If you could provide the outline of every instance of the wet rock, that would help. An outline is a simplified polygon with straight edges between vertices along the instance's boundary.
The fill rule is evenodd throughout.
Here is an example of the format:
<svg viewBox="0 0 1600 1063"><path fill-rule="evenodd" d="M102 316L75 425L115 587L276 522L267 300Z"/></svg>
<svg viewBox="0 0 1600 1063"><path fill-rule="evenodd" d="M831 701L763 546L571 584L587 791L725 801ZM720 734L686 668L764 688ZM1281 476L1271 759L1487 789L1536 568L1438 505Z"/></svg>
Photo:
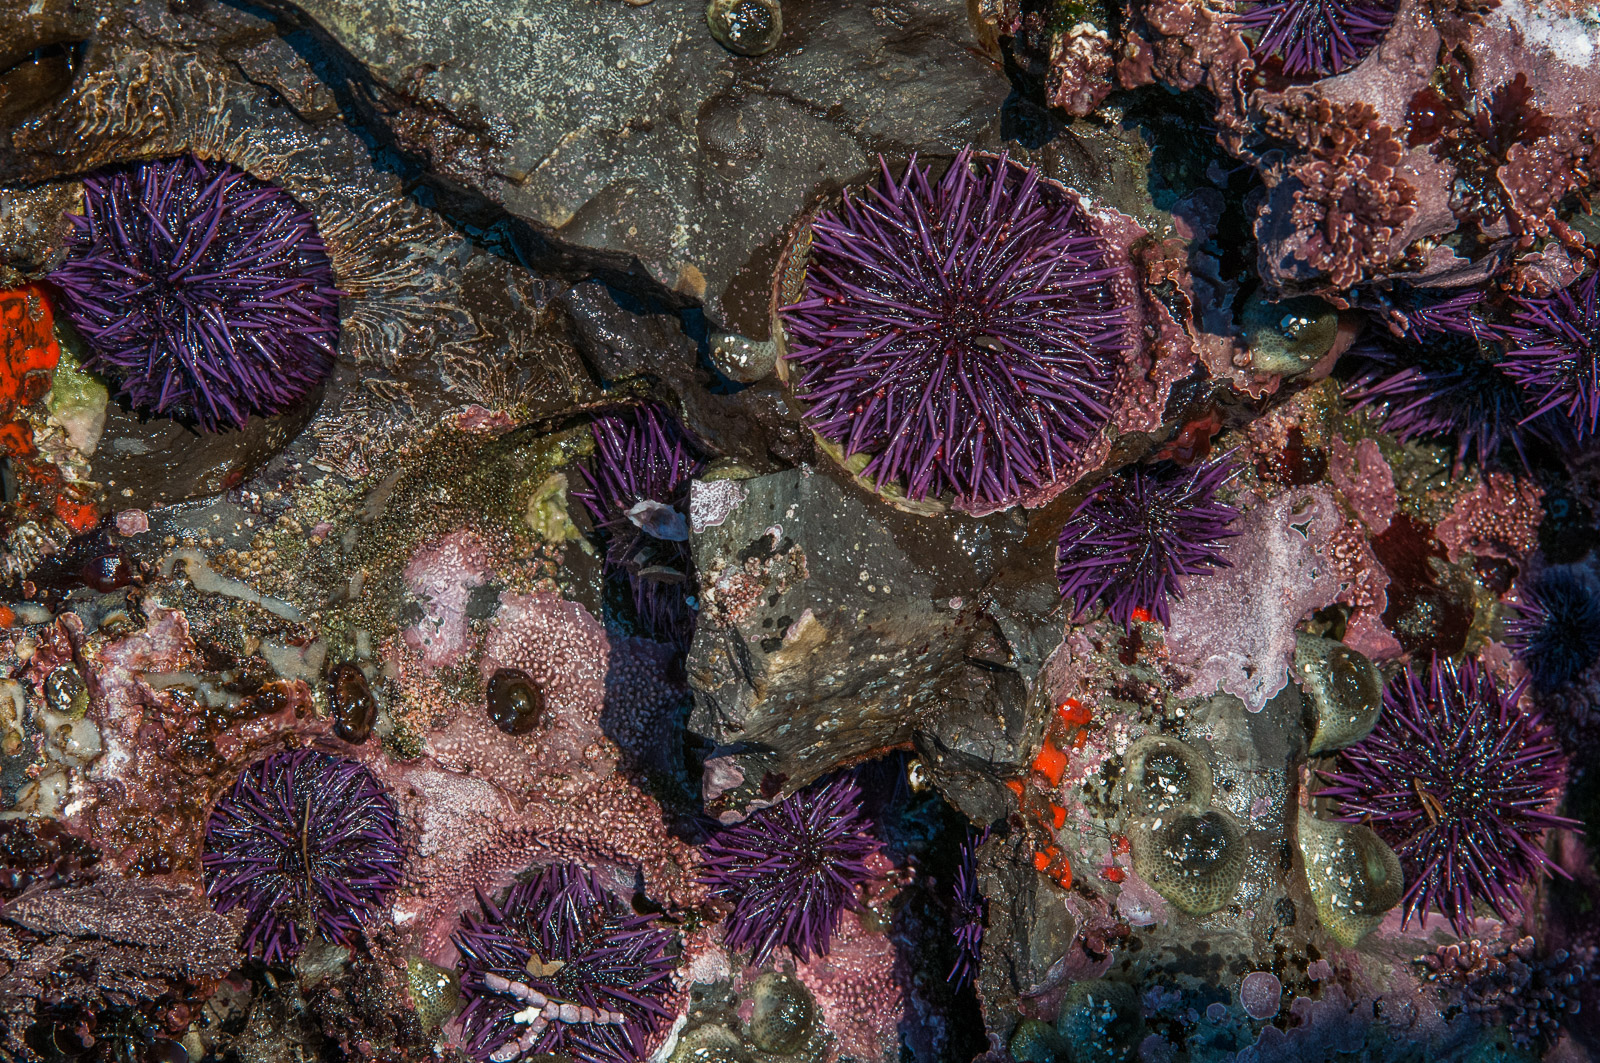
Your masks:
<svg viewBox="0 0 1600 1063"><path fill-rule="evenodd" d="M703 300L712 319L755 339L765 339L770 272L780 236L815 194L864 172L874 151L953 150L992 126L1010 86L971 49L965 10L925 0L799 6L785 14L782 41L757 60L732 54L707 31L704 0L659 0L639 7L607 0L538 0L498 19L485 19L463 0L417 5L399 0L307 0L298 6L403 104L391 131L406 149L425 158L438 174L525 219L569 247L585 249L624 277L636 260L658 282L686 299Z"/></svg>
<svg viewBox="0 0 1600 1063"><path fill-rule="evenodd" d="M986 560L976 562L948 540L955 522L930 522L889 511L826 474L795 470L742 481L748 496L719 523L691 539L701 590L700 617L687 668L695 701L689 728L736 757L761 759L743 767L744 776L790 792L840 763L909 743L918 727L937 735L946 746L990 763L1019 756L1024 686L999 628L979 612L976 592ZM975 522L960 533L979 535L987 530Z"/></svg>
<svg viewBox="0 0 1600 1063"><path fill-rule="evenodd" d="M645 372L670 375L693 365L694 348L679 326L677 317L666 313L646 313L643 304L596 281L585 281L559 294L556 300L572 318L574 337L579 350L601 378L614 381Z"/></svg>

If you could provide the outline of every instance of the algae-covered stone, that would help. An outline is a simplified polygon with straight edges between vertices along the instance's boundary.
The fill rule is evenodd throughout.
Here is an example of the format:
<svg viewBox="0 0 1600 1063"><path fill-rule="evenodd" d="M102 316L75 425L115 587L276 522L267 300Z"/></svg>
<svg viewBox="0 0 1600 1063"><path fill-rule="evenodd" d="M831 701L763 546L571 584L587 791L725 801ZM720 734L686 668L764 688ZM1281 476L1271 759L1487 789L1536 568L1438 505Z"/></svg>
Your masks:
<svg viewBox="0 0 1600 1063"><path fill-rule="evenodd" d="M1301 633L1297 638L1294 659L1294 674L1307 698L1314 715L1309 751L1311 756L1320 756L1352 745L1370 733L1379 716L1382 705L1383 681L1377 667L1364 655L1337 641Z"/></svg>
<svg viewBox="0 0 1600 1063"><path fill-rule="evenodd" d="M1123 803L1129 815L1141 817L1154 816L1184 805L1200 808L1210 805L1212 789L1211 772L1203 754L1192 746L1172 736L1152 735L1133 742L1124 758Z"/></svg>

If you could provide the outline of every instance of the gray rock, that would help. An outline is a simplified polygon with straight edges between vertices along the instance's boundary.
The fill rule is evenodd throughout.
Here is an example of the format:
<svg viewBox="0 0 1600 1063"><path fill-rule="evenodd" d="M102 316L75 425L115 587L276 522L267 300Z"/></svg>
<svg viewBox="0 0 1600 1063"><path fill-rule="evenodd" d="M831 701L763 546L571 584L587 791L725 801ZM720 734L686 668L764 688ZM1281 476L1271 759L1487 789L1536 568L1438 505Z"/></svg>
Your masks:
<svg viewBox="0 0 1600 1063"><path fill-rule="evenodd" d="M588 249L615 269L640 263L656 281L689 300L703 300L712 319L755 339L765 339L770 270L785 231L814 196L866 171L874 152L952 151L996 125L1007 81L972 51L965 8L933 0L851 1L786 10L783 39L774 50L756 59L733 56L713 39L705 21L703 0L660 0L638 7L615 0L539 0L517 5L480 0L304 0L298 5L395 97L394 137L443 179L482 195L570 247Z"/></svg>
<svg viewBox="0 0 1600 1063"><path fill-rule="evenodd" d="M993 561L984 549L968 557L951 538L994 534L989 524L952 518L934 522L897 512L826 473L796 470L741 481L748 495L721 523L691 538L701 589L701 614L687 669L696 700L689 727L735 758L746 782L719 795L720 808L794 789L839 765L917 740L929 753L933 781L972 791L970 814L991 821L1001 806L990 782L994 766L1020 759L1025 715L1027 657L1012 650L978 594Z"/></svg>

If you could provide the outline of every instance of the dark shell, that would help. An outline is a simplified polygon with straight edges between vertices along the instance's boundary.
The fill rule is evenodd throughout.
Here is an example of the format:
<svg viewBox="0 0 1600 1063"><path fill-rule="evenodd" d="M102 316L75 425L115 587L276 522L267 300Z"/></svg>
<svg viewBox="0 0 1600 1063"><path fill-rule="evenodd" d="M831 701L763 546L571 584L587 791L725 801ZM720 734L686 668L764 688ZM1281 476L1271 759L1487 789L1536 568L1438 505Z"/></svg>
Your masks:
<svg viewBox="0 0 1600 1063"><path fill-rule="evenodd" d="M490 718L499 729L508 734L517 735L526 734L549 721L543 689L525 673L514 669L500 669L490 678L487 694L487 707Z"/></svg>
<svg viewBox="0 0 1600 1063"><path fill-rule="evenodd" d="M377 713L377 704L363 671L353 662L344 662L335 666L329 673L327 694L329 706L335 722L334 730L337 737L354 744L363 744L370 735Z"/></svg>

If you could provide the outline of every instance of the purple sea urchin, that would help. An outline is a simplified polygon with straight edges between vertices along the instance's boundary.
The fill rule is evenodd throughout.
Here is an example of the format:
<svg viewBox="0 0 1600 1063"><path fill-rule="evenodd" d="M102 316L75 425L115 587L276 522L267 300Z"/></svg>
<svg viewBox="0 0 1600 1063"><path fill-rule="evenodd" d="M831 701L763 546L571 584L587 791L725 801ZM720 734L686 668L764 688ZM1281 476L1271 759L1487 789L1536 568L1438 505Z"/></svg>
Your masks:
<svg viewBox="0 0 1600 1063"><path fill-rule="evenodd" d="M1187 469L1175 465L1139 466L1106 479L1091 490L1060 532L1058 576L1062 598L1072 601L1075 614L1081 614L1096 602L1105 602L1110 619L1131 628L1136 610L1144 610L1164 625L1169 624L1169 598L1182 598L1182 580L1205 570L1229 565L1216 546L1236 533L1229 529L1240 512L1214 499L1216 491L1233 473L1234 467L1225 459Z"/></svg>
<svg viewBox="0 0 1600 1063"><path fill-rule="evenodd" d="M710 887L712 895L732 902L733 909L726 922L726 943L731 949L752 951L752 963L762 964L778 946L787 946L803 963L813 955L825 955L844 908L853 905L856 888L872 876L866 861L878 848L861 807L861 791L850 774L842 774L809 787L722 830L703 847L703 882Z"/></svg>
<svg viewBox="0 0 1600 1063"><path fill-rule="evenodd" d="M964 987L976 976L981 960L981 948L988 903L979 888L976 867L976 852L989 838L989 828L980 832L969 831L961 849L954 879L953 927L957 954L947 979L958 988Z"/></svg>
<svg viewBox="0 0 1600 1063"><path fill-rule="evenodd" d="M1133 308L1117 295L1107 248L1070 191L1005 159L975 154L969 147L958 155L941 179L914 158L897 180L884 162L878 184L844 196L839 207L813 218L803 287L796 302L780 309L789 344L784 359L800 373L795 390L813 430L848 454L871 454L861 473L879 485L894 483L912 500L952 493L959 508L997 509L1060 479L1078 449L1107 423L1112 390L1125 354L1134 344Z"/></svg>
<svg viewBox="0 0 1600 1063"><path fill-rule="evenodd" d="M359 936L360 926L377 913L400 881L404 852L394 805L370 772L356 761L312 750L273 753L248 766L217 804L208 821L202 862L208 898L219 913L243 905L250 916L243 948L273 963L296 956L312 926L328 942L347 943Z"/></svg>
<svg viewBox="0 0 1600 1063"><path fill-rule="evenodd" d="M479 894L482 916L466 912L453 939L460 954L461 991L465 1004L460 1021L472 1059L501 1063L555 1052L586 1063L626 1063L647 1058L662 1021L672 1017L665 1005L677 959L668 951L674 933L655 925L656 916L638 915L604 887L592 871L571 863L545 867L527 881L514 885L500 905Z"/></svg>
<svg viewBox="0 0 1600 1063"><path fill-rule="evenodd" d="M689 530L684 511L690 479L703 468L679 424L660 406L652 404L597 417L591 427L596 449L591 468L582 469L589 490L576 492L605 538L607 575L626 584L641 628L648 636L686 646L694 631L694 610L689 600L692 586L692 561L688 544Z"/></svg>
<svg viewBox="0 0 1600 1063"><path fill-rule="evenodd" d="M1548 414L1530 416L1523 391L1508 375L1484 341L1475 335L1424 329L1414 342L1382 339L1353 350L1349 357L1362 363L1360 373L1344 393L1355 402L1354 409L1371 408L1381 417L1383 429L1404 443L1419 438L1455 444L1455 462L1464 463L1470 456L1481 465L1493 462L1507 443L1514 449L1526 467L1530 442L1560 444L1570 435L1562 421Z"/></svg>
<svg viewBox="0 0 1600 1063"><path fill-rule="evenodd" d="M1238 20L1240 27L1260 34L1251 51L1259 62L1274 56L1282 60L1282 73L1290 78L1325 77L1343 72L1363 60L1380 42L1392 22L1398 5L1397 0L1267 0L1251 4Z"/></svg>
<svg viewBox="0 0 1600 1063"><path fill-rule="evenodd" d="M1581 439L1600 430L1600 305L1596 288L1600 273L1594 272L1546 298L1515 297L1510 301L1513 324L1502 328L1508 343L1502 369L1528 392L1532 416L1556 409L1566 414Z"/></svg>
<svg viewBox="0 0 1600 1063"><path fill-rule="evenodd" d="M190 417L205 430L242 426L251 413L282 413L308 396L331 371L338 336L338 297L329 260L311 217L286 192L226 164L188 155L102 171L85 179L85 215L69 217L75 229L67 260L49 277L65 297L69 317L90 348L85 368L109 376L136 407L146 412Z"/></svg>
<svg viewBox="0 0 1600 1063"><path fill-rule="evenodd" d="M1568 762L1539 716L1519 709L1522 685L1504 693L1491 675L1470 658L1458 664L1435 657L1425 675L1407 667L1386 686L1383 715L1368 738L1341 752L1336 771L1322 773L1329 784L1319 795L1337 800L1342 818L1367 824L1393 848L1404 869L1403 923L1418 915L1425 922L1430 905L1442 910L1462 937L1469 931L1475 895L1505 919L1521 907L1515 890L1523 883L1548 869L1560 870L1538 846L1540 835L1548 828L1578 825L1547 810L1565 785Z"/></svg>
<svg viewBox="0 0 1600 1063"><path fill-rule="evenodd" d="M1534 684L1542 691L1556 690L1589 668L1600 656L1600 590L1589 577L1566 567L1547 570L1523 590L1520 615L1506 624L1507 642L1517 657L1527 665Z"/></svg>

